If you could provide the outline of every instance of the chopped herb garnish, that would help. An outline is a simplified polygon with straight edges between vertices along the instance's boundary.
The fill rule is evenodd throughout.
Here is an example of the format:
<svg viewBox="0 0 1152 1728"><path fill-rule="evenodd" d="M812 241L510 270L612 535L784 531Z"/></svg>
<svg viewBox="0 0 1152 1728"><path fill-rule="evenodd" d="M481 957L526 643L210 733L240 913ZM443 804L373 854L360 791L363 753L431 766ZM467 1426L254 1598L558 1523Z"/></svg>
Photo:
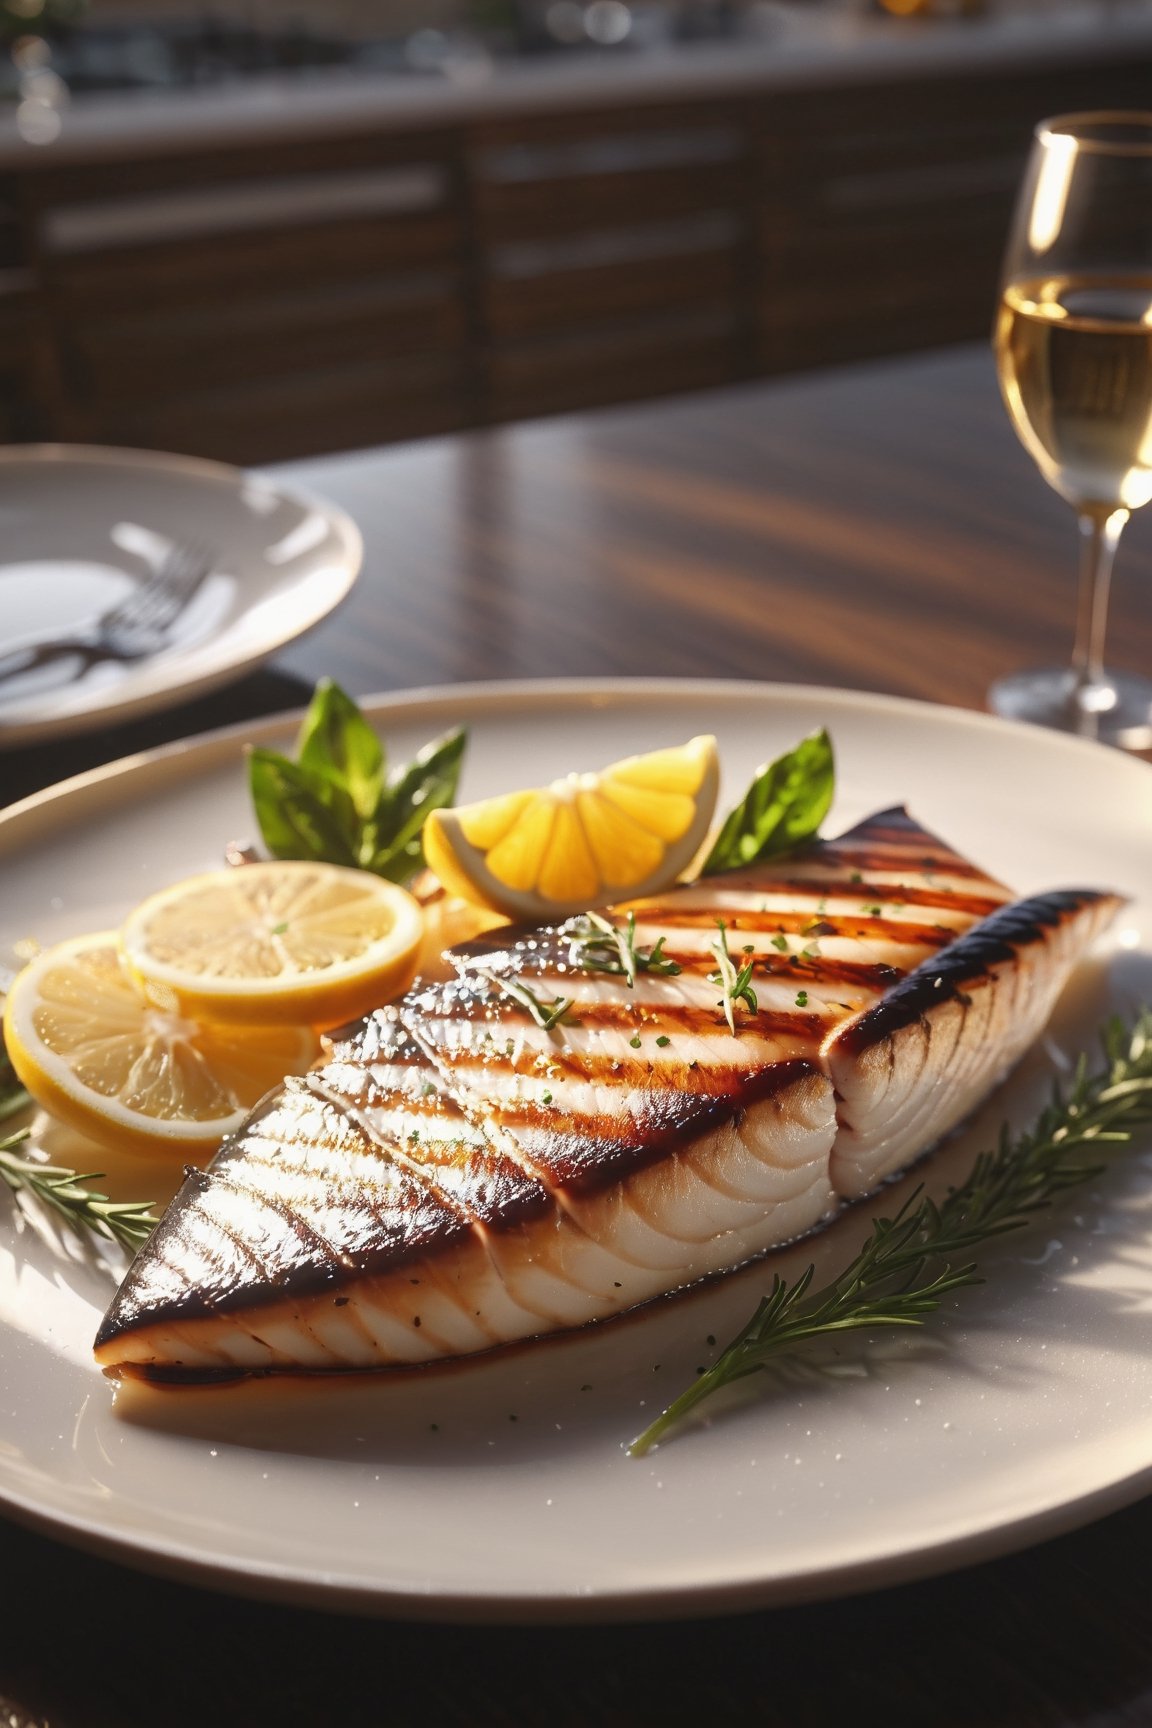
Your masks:
<svg viewBox="0 0 1152 1728"><path fill-rule="evenodd" d="M788 939L782 934L778 934L771 939L771 945L782 953L788 951Z"/></svg>
<svg viewBox="0 0 1152 1728"><path fill-rule="evenodd" d="M718 935L710 940L709 949L717 961L717 971L708 974L708 980L721 986L723 994L718 1005L722 1007L731 1032L736 1035L735 1004L742 1001L751 1013L758 1012L758 999L751 983L753 966L750 961L738 969L729 952L727 942L727 927L723 919L717 919Z"/></svg>
<svg viewBox="0 0 1152 1728"><path fill-rule="evenodd" d="M807 990L800 990L797 994L795 1001L796 1006L803 1008L808 1006L809 1000L809 996Z"/></svg>
<svg viewBox="0 0 1152 1728"><path fill-rule="evenodd" d="M565 1019L574 1004L574 998L557 996L549 1003L542 1002L530 987L517 979L504 979L482 968L476 968L477 972L503 993L527 1010L534 1021L544 1030L551 1031ZM514 1049L514 1042L510 1039L506 1045L506 1054L511 1055Z"/></svg>
<svg viewBox="0 0 1152 1728"><path fill-rule="evenodd" d="M633 988L639 971L669 976L678 975L682 969L679 963L663 955L664 935L650 949L636 948L636 916L630 912L625 926L621 927L596 912L589 912L576 922L572 931L572 963L588 970L602 971L626 977L629 990Z"/></svg>
<svg viewBox="0 0 1152 1728"><path fill-rule="evenodd" d="M638 1049L641 1047L641 1039L639 1033L635 1033L629 1040L629 1044L631 1048Z"/></svg>
<svg viewBox="0 0 1152 1728"><path fill-rule="evenodd" d="M670 1036L661 1034L657 1036L655 1041L658 1047L666 1047L670 1045L671 1041Z"/></svg>

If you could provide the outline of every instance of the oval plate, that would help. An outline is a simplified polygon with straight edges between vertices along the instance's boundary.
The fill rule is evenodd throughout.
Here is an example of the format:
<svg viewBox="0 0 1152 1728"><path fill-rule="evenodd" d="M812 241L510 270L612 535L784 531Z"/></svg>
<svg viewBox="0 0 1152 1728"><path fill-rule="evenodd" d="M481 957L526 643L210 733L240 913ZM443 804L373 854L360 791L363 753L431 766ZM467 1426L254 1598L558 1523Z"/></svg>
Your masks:
<svg viewBox="0 0 1152 1728"><path fill-rule="evenodd" d="M641 1461L629 1460L623 1446L747 1318L774 1270L835 1269L853 1254L868 1225L865 1206L798 1249L600 1329L405 1378L117 1395L90 1363L90 1341L113 1284L110 1271L50 1247L0 1213L0 1385L7 1422L0 1452L0 1502L14 1516L142 1566L249 1592L391 1615L523 1621L691 1615L834 1594L952 1568L1067 1529L1139 1496L1152 1484L1152 1364L1145 1338L1152 1293L1152 1152L1126 1154L1031 1231L981 1253L986 1285L963 1293L920 1334L854 1341L796 1377L754 1376L740 1399ZM1082 969L1043 1041L971 1127L925 1167L932 1186L958 1180L1004 1118L1025 1122L1106 1012L1152 997L1152 770L1114 751L973 714L854 693L732 684L615 682L479 687L411 694L370 704L396 761L459 720L473 728L463 791L477 797L715 730L731 802L759 762L826 723L840 758L840 791L828 831L895 801L1023 892L1061 884L1111 885L1134 897L1103 955ZM294 720L196 740L83 777L17 806L1 821L0 963L23 937L44 941L113 924L145 892L218 861L225 842L252 836L242 762L244 740L288 741ZM156 1195L177 1173L92 1152L57 1134L48 1147L60 1161L107 1170L121 1195Z"/></svg>

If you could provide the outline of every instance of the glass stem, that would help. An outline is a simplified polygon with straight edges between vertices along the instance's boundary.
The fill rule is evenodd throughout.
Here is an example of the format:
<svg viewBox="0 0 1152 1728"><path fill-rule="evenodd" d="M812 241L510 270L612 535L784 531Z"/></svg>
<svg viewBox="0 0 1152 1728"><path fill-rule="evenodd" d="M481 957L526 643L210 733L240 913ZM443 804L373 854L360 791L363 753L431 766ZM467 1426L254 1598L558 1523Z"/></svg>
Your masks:
<svg viewBox="0 0 1152 1728"><path fill-rule="evenodd" d="M1078 511L1081 553L1078 613L1072 665L1074 677L1074 698L1079 699L1087 692L1105 685L1104 650L1112 568L1121 533L1131 513L1124 507L1112 509L1097 506Z"/></svg>

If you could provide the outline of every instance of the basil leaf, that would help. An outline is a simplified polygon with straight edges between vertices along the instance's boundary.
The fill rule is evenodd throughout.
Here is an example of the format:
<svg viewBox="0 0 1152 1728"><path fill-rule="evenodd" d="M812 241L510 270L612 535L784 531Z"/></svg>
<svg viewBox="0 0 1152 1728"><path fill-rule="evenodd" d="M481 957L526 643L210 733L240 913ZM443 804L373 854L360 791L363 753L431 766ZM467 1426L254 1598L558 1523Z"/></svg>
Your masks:
<svg viewBox="0 0 1152 1728"><path fill-rule="evenodd" d="M385 779L385 752L377 735L352 698L330 679L318 684L298 736L296 760L266 749L253 749L249 758L250 788L263 840L274 857L328 862L367 869L400 883L406 883L425 863L419 833L429 811L454 802L467 733L458 728L425 746L412 761Z"/></svg>
<svg viewBox="0 0 1152 1728"><path fill-rule="evenodd" d="M351 814L351 802L345 793L280 754L260 747L249 752L249 784L254 807L264 843L277 858L328 862L354 867L360 864L355 839L328 800L341 798Z"/></svg>
<svg viewBox="0 0 1152 1728"><path fill-rule="evenodd" d="M834 765L832 745L824 729L803 740L796 748L758 770L742 801L730 812L701 870L703 876L746 865L790 850L816 835L832 801L834 790Z"/></svg>
<svg viewBox="0 0 1152 1728"><path fill-rule="evenodd" d="M377 873L397 882L405 882L425 864L419 833L430 810L450 805L455 799L467 733L459 727L422 748L411 762L392 777L382 795L374 824L374 849L369 867Z"/></svg>
<svg viewBox="0 0 1152 1728"><path fill-rule="evenodd" d="M360 822L370 818L378 805L383 785L384 755L378 736L353 699L330 679L319 681L300 731L297 747L297 765L331 783L347 796Z"/></svg>

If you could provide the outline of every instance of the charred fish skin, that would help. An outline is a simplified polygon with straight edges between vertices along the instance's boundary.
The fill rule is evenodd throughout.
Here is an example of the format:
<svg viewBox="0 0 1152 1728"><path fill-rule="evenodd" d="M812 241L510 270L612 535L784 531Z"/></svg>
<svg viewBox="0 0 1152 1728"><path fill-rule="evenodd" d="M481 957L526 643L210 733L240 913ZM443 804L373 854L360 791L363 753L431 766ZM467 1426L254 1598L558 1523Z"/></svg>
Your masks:
<svg viewBox="0 0 1152 1728"><path fill-rule="evenodd" d="M208 1169L190 1178L130 1270L97 1336L97 1359L111 1371L132 1363L176 1381L216 1370L315 1371L420 1363L592 1322L741 1263L815 1228L843 1203L841 1188L876 1163L886 1108L901 1129L904 1094L885 1096L874 1080L930 1007L875 1021L893 997L912 1004L979 921L1003 917L1011 892L895 809L791 857L712 878L609 914L620 927L633 912L637 947L662 946L681 971L626 979L583 965L572 927L497 932L455 953L453 981L419 988L335 1042L320 1067L267 1100ZM951 1004L983 990L981 964L1001 983L1039 952L1066 969L1106 915L1102 897L1060 909L1061 940L1008 943L1006 925L959 962ZM758 1006L729 1027L715 972L718 921L733 955L753 965ZM990 1072L996 1053L969 1018L952 1041L965 1059L973 1042ZM572 1009L548 1027L530 1004L569 998ZM942 1023L933 1050L948 1047Z"/></svg>
<svg viewBox="0 0 1152 1728"><path fill-rule="evenodd" d="M1044 892L1002 907L895 985L878 1004L836 1029L825 1043L822 1060L837 1092L839 1127L831 1163L836 1193L849 1200L863 1197L957 1127L1007 1074L1041 1031L1074 964L1108 925L1124 902L1120 896L1089 889Z"/></svg>

